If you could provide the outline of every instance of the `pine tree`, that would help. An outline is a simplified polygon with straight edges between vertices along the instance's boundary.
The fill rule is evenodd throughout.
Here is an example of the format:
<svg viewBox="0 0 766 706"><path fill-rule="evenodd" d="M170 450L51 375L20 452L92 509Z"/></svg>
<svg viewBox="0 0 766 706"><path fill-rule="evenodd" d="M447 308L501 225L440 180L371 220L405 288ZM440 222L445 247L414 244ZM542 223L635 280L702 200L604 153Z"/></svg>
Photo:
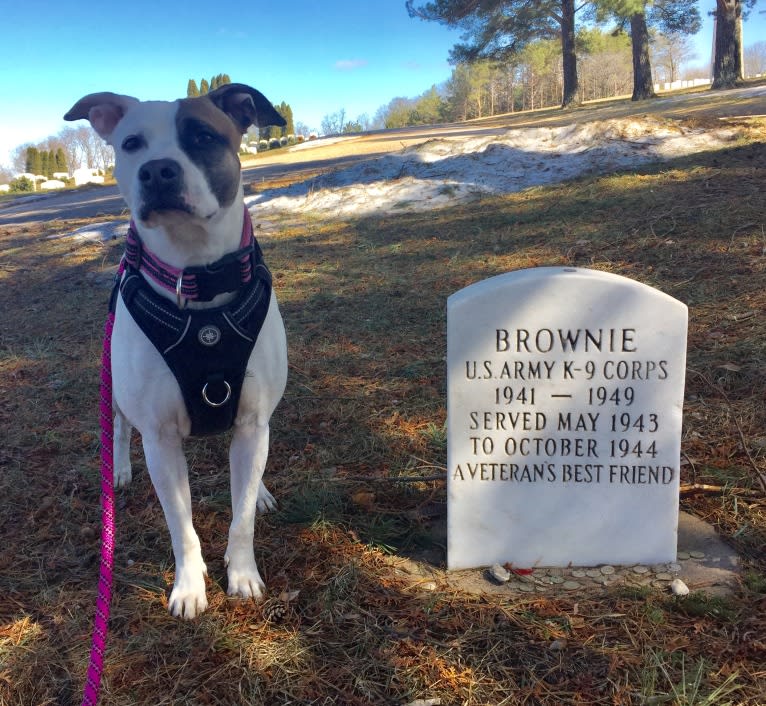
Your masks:
<svg viewBox="0 0 766 706"><path fill-rule="evenodd" d="M200 90L198 87L195 79L189 79L187 89L187 97L198 97L200 94Z"/></svg>
<svg viewBox="0 0 766 706"><path fill-rule="evenodd" d="M66 155L64 151L63 147L58 147L55 154L55 159L56 171L64 173L69 173Z"/></svg>
<svg viewBox="0 0 766 706"><path fill-rule="evenodd" d="M47 150L43 150L40 154L41 162L41 170L37 173L43 176L49 177L50 169L50 154Z"/></svg>
<svg viewBox="0 0 766 706"><path fill-rule="evenodd" d="M40 151L35 147L31 147L27 149L27 156L25 168L27 173L30 173L34 175L40 175L42 172L42 159Z"/></svg>
<svg viewBox="0 0 766 706"><path fill-rule="evenodd" d="M561 46L563 88L562 107L578 102L577 59L575 49L575 13L584 7L573 0L543 0L533 3L523 0L431 0L422 4L415 0L406 0L406 7L410 16L441 23L450 27L464 30L462 37L463 43L456 44L450 52L450 63L457 64L485 59L496 62L501 62L511 58L536 39L558 36Z"/></svg>
<svg viewBox="0 0 766 706"><path fill-rule="evenodd" d="M26 151L25 172L34 174L35 172L33 171L37 149L33 147L28 147Z"/></svg>
<svg viewBox="0 0 766 706"><path fill-rule="evenodd" d="M210 92L210 88L208 82L204 77L201 81L200 86L200 95L205 95Z"/></svg>

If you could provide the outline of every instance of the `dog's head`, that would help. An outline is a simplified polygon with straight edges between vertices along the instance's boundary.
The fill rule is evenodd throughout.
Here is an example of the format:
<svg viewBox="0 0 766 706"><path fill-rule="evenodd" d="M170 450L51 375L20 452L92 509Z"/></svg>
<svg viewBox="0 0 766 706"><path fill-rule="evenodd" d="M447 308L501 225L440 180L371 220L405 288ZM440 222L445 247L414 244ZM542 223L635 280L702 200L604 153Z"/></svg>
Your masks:
<svg viewBox="0 0 766 706"><path fill-rule="evenodd" d="M115 149L115 178L135 220L150 227L162 226L181 217L209 221L235 202L240 190L240 164L238 154L242 136L250 126L285 125L284 120L262 93L244 84L227 84L203 96L169 102L153 101L143 102L131 97L112 93L97 93L84 96L63 117L69 121L87 118L96 132Z"/></svg>

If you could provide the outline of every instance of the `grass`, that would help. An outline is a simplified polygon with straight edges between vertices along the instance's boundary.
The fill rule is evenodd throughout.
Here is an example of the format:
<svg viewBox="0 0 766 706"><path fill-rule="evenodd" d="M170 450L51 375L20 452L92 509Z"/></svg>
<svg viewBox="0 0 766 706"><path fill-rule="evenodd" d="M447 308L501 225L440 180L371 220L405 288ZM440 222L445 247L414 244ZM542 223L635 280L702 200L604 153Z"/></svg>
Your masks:
<svg viewBox="0 0 766 706"><path fill-rule="evenodd" d="M227 598L223 559L229 519L225 441L207 440L188 443L196 523L208 563L210 611L190 624L165 614L173 567L165 521L136 449L133 485L118 492L116 578L102 704L404 704L419 699L441 699L442 704L761 704L766 691L765 592L766 499L756 474L766 471L766 219L763 121L750 121L738 146L628 173L593 177L426 214L387 214L356 220L289 219L262 239L288 330L291 368L288 390L273 420L267 484L280 502L279 512L256 520L256 556L269 590L269 602L260 606ZM695 593L680 601L653 589L613 589L601 595L503 597L460 593L440 574L427 583L402 557L444 562L446 296L465 285L510 270L546 265L579 265L624 275L660 288L690 306L689 352L683 439L684 483L717 486L717 492L685 495L683 506L715 525L739 550L748 566L741 592L723 601ZM87 665L99 553L98 366L108 290L100 276L119 259L121 245L46 238L67 228L62 224L0 229L0 499L0 705L78 704Z"/></svg>

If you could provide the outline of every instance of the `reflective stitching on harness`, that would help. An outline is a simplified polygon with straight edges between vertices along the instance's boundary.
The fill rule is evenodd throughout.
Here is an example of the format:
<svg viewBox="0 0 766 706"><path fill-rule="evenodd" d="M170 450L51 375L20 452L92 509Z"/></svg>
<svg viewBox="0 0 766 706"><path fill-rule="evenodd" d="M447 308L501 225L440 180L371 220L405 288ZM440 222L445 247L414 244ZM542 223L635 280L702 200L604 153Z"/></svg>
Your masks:
<svg viewBox="0 0 766 706"><path fill-rule="evenodd" d="M258 305L263 295L264 287L256 287L251 291L249 295L236 310L232 312L236 319L239 320L247 316L254 307ZM256 301L252 303L253 298L257 298ZM246 312L244 317L242 312Z"/></svg>
<svg viewBox="0 0 766 706"><path fill-rule="evenodd" d="M240 336L247 341L253 343L256 341L251 337L247 336L241 332L236 324L230 317L229 313L223 313L223 318L228 322L232 329L234 333Z"/></svg>
<svg viewBox="0 0 766 706"><path fill-rule="evenodd" d="M155 310L166 316L166 317L177 321L180 325L184 325L188 318L188 316L177 316L157 305L153 300L146 296L141 293L138 293L144 303L155 308Z"/></svg>
<svg viewBox="0 0 766 706"><path fill-rule="evenodd" d="M148 316L159 324L167 328L176 334L178 328L169 323L145 305L150 302L141 291L136 295L135 306L143 311Z"/></svg>
<svg viewBox="0 0 766 706"><path fill-rule="evenodd" d="M172 350L183 342L184 338L185 338L191 324L192 319L190 315L187 319L185 328L184 329L177 341L163 351L162 354L164 356L168 354Z"/></svg>

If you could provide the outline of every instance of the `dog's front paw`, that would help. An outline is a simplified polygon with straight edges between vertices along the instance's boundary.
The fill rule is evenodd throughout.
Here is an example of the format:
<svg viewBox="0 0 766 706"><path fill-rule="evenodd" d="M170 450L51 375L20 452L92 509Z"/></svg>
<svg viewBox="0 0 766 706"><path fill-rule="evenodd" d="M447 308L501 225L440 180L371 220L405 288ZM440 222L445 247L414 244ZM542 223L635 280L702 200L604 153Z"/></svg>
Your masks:
<svg viewBox="0 0 766 706"><path fill-rule="evenodd" d="M172 616L187 619L193 619L206 610L208 606L204 577L204 572L177 572L176 579L168 601L168 609Z"/></svg>
<svg viewBox="0 0 766 706"><path fill-rule="evenodd" d="M256 601L262 600L265 593L265 585L260 575L254 560L246 566L236 566L232 563L229 563L228 570L228 588L227 592L229 596L244 598L251 598Z"/></svg>
<svg viewBox="0 0 766 706"><path fill-rule="evenodd" d="M257 511L262 514L276 510L277 506L277 502L273 496L268 490L262 481L261 481L258 492L257 501Z"/></svg>
<svg viewBox="0 0 766 706"><path fill-rule="evenodd" d="M113 479L115 488L123 487L129 484L132 479L132 472L131 465L129 464L119 466L115 465L113 475Z"/></svg>

